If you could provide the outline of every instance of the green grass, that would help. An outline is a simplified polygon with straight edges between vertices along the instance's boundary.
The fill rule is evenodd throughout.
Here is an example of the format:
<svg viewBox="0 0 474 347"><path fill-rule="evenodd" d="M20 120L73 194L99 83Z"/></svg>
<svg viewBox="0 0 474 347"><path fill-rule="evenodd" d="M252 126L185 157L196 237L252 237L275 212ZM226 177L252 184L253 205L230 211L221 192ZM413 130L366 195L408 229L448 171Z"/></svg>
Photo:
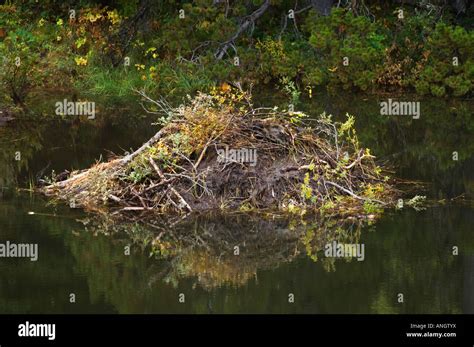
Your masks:
<svg viewBox="0 0 474 347"><path fill-rule="evenodd" d="M97 65L95 66L87 67L82 78L76 82L76 88L85 94L104 96L123 97L129 96L133 94L133 89L143 89L148 90L153 86L153 82L148 80L144 81L142 77L145 73L136 70L135 67L131 67L127 68L121 67L115 69L105 68Z"/></svg>

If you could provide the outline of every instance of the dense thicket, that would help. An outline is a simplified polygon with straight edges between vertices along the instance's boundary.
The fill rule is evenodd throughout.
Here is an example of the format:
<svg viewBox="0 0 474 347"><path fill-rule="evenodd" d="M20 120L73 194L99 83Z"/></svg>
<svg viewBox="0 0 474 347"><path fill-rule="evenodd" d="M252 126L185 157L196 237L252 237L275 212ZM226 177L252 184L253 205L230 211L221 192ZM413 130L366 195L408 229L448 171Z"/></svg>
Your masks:
<svg viewBox="0 0 474 347"><path fill-rule="evenodd" d="M294 103L303 95L310 96L324 88L333 91L344 89L371 92L409 90L420 94L465 96L472 93L474 76L474 35L472 30L474 7L463 0L379 1L321 1L271 0L238 1L226 0L168 1L40 1L25 0L1 5L0 20L0 51L4 61L0 69L0 82L9 100L19 104L24 103L28 95L52 89L78 92L82 94L123 96L131 93L132 89L142 89L157 94L180 98L185 94L208 90L225 82L238 84L248 89L252 86L275 89L288 95Z"/></svg>

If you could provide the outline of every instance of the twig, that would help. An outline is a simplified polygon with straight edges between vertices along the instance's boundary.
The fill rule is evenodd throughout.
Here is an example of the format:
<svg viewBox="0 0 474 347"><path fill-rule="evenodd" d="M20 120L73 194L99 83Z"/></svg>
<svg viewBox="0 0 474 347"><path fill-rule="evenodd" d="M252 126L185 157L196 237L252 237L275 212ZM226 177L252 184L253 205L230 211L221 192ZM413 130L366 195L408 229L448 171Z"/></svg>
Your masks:
<svg viewBox="0 0 474 347"><path fill-rule="evenodd" d="M168 188L177 196L181 203L183 205L191 212L192 212L192 208L190 206L182 196L169 184L168 183ZM159 176L162 180L166 180L165 176L163 174L154 160L150 156L149 161Z"/></svg>
<svg viewBox="0 0 474 347"><path fill-rule="evenodd" d="M333 182L329 181L325 181L325 183L329 184L339 189L353 197L360 200L365 201L371 201L376 202L383 205L386 205L386 203L379 200L362 197L359 196L355 194L349 190Z"/></svg>
<svg viewBox="0 0 474 347"><path fill-rule="evenodd" d="M251 24L262 15L267 10L270 5L270 0L265 0L261 7L259 8L246 18L243 22L239 27L234 35L225 42L220 47L215 54L216 59L221 60L227 52L227 49L232 46L232 44L241 34L243 32L248 29Z"/></svg>
<svg viewBox="0 0 474 347"><path fill-rule="evenodd" d="M128 155L123 157L124 158L120 159L120 165L124 165L128 163L142 152L147 149L161 138L163 134L163 130L160 130L151 138L140 147L140 148Z"/></svg>

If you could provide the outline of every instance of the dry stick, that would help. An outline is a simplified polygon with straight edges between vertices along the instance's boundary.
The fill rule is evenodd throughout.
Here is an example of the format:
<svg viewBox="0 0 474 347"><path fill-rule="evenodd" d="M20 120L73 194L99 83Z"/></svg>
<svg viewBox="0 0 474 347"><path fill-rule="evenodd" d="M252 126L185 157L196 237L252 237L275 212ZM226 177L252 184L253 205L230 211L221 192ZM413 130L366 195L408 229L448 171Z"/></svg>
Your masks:
<svg viewBox="0 0 474 347"><path fill-rule="evenodd" d="M70 178L63 181L57 182L45 188L48 189L56 187L60 187L58 188L64 187L71 182L88 175L86 174L88 174L90 169L76 175L72 175Z"/></svg>
<svg viewBox="0 0 474 347"><path fill-rule="evenodd" d="M174 179L175 178L171 178L164 181L160 181L159 183L154 183L146 188L145 189L144 191L146 192L150 190L165 184L171 183Z"/></svg>
<svg viewBox="0 0 474 347"><path fill-rule="evenodd" d="M210 136L212 137L208 140L197 161L193 166L194 171L196 171L206 152L209 145L220 137L227 129L230 124L234 118L232 115L224 128L217 136L214 137Z"/></svg>
<svg viewBox="0 0 474 347"><path fill-rule="evenodd" d="M207 149L211 142L212 142L213 138L211 138L206 144L199 157L197 161L193 166L194 172L197 169L205 154Z"/></svg>
<svg viewBox="0 0 474 347"><path fill-rule="evenodd" d="M108 197L116 202L121 202L122 200L118 197L112 194L108 194L110 195Z"/></svg>
<svg viewBox="0 0 474 347"><path fill-rule="evenodd" d="M285 13L283 15L284 23L280 32L278 36L278 40L280 41L283 34L287 27L288 16L285 11Z"/></svg>
<svg viewBox="0 0 474 347"><path fill-rule="evenodd" d="M189 176L184 174L174 173L176 174L174 174L169 173L165 174L173 178L167 180L167 181L171 181L174 180L175 177L182 177L187 179L193 183L194 185L198 185L200 187L205 190L206 193L210 193L207 187L199 183L198 179L196 180ZM205 182L204 183L205 185Z"/></svg>
<svg viewBox="0 0 474 347"><path fill-rule="evenodd" d="M361 154L363 150L360 150L357 158L354 162L349 165L344 167L345 169L349 169L353 167L357 164L360 163L363 159L368 158L375 158L375 156L364 154L361 157Z"/></svg>
<svg viewBox="0 0 474 347"><path fill-rule="evenodd" d="M142 103L140 103L141 105L147 113L168 115L174 111L173 109L164 98L160 98L159 100L155 100L146 95L144 91L133 89L134 93L135 92L148 101L152 103L157 106L160 110L161 111L150 111L146 109Z"/></svg>
<svg viewBox="0 0 474 347"><path fill-rule="evenodd" d="M146 142L137 150L127 155L120 159L118 159L109 163L109 167L111 166L110 164L114 163L114 162L120 166L124 166L145 150L155 143L161 138L163 134L163 130L160 130L151 138ZM91 169L88 169L76 175L71 176L70 178L53 184L51 187L57 187L61 188L67 186L69 183L86 176L89 174Z"/></svg>
<svg viewBox="0 0 474 347"><path fill-rule="evenodd" d="M125 207L121 209L123 210L121 211L142 211L146 209L143 207Z"/></svg>
<svg viewBox="0 0 474 347"><path fill-rule="evenodd" d="M222 59L226 53L228 48L231 47L233 42L239 37L241 33L248 29L251 24L265 13L270 5L270 0L265 0L265 2L255 11L245 19L236 32L232 37L222 44L215 54L215 58L218 60Z"/></svg>
<svg viewBox="0 0 474 347"><path fill-rule="evenodd" d="M192 212L192 208L190 206L186 201L171 185L172 184L168 184L168 188L175 194L183 205L191 212ZM162 180L166 180L165 176L164 175L159 168L155 161L150 156L149 160L151 164L159 176Z"/></svg>
<svg viewBox="0 0 474 347"><path fill-rule="evenodd" d="M353 197L360 200L365 201L371 201L376 202L382 205L386 205L386 203L379 200L361 197L353 193L347 189L333 182L329 181L325 181L325 183L329 184L339 189Z"/></svg>
<svg viewBox="0 0 474 347"><path fill-rule="evenodd" d="M155 135L142 145L140 148L126 156L125 156L121 159L120 160L120 164L124 165L128 163L138 155L145 150L155 143L162 137L163 133L163 129L159 131L155 134Z"/></svg>

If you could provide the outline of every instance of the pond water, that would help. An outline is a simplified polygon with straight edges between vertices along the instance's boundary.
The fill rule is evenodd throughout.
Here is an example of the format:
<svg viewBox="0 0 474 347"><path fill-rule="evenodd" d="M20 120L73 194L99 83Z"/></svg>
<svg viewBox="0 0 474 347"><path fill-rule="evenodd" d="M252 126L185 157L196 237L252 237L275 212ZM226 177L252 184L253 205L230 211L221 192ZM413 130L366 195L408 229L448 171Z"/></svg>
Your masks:
<svg viewBox="0 0 474 347"><path fill-rule="evenodd" d="M199 218L171 227L166 222L162 224L180 246L165 256L150 256L150 250L140 245L157 232L156 227L128 223L109 225L105 220L61 204L53 204L41 196L17 190L43 174L87 167L100 158L104 159L137 147L156 131L153 120L144 116L139 108L104 107L93 122L70 119L59 121L20 120L0 128L0 242L38 243L38 261L21 258L0 258L0 313L474 313L474 122L472 101L421 100L421 116L418 120L407 116L381 116L379 102L388 98L364 99L359 96L342 95L338 97L325 96L306 101L298 106L314 116L324 111L342 119L347 112L355 115L359 138L379 159L393 167L396 177L426 182L418 193L433 201L426 210L418 211L408 208L386 212L382 219L371 225L341 225L336 221L317 221L305 225L283 220L262 220L255 216L240 215ZM364 259L325 259L320 247L334 239L355 240L364 246ZM269 97L261 99L268 103L278 102ZM239 245L239 254L235 254L235 245ZM18 151L21 155L20 160L15 160ZM457 160L453 160L453 152L457 152ZM130 255L125 251L130 244Z"/></svg>

